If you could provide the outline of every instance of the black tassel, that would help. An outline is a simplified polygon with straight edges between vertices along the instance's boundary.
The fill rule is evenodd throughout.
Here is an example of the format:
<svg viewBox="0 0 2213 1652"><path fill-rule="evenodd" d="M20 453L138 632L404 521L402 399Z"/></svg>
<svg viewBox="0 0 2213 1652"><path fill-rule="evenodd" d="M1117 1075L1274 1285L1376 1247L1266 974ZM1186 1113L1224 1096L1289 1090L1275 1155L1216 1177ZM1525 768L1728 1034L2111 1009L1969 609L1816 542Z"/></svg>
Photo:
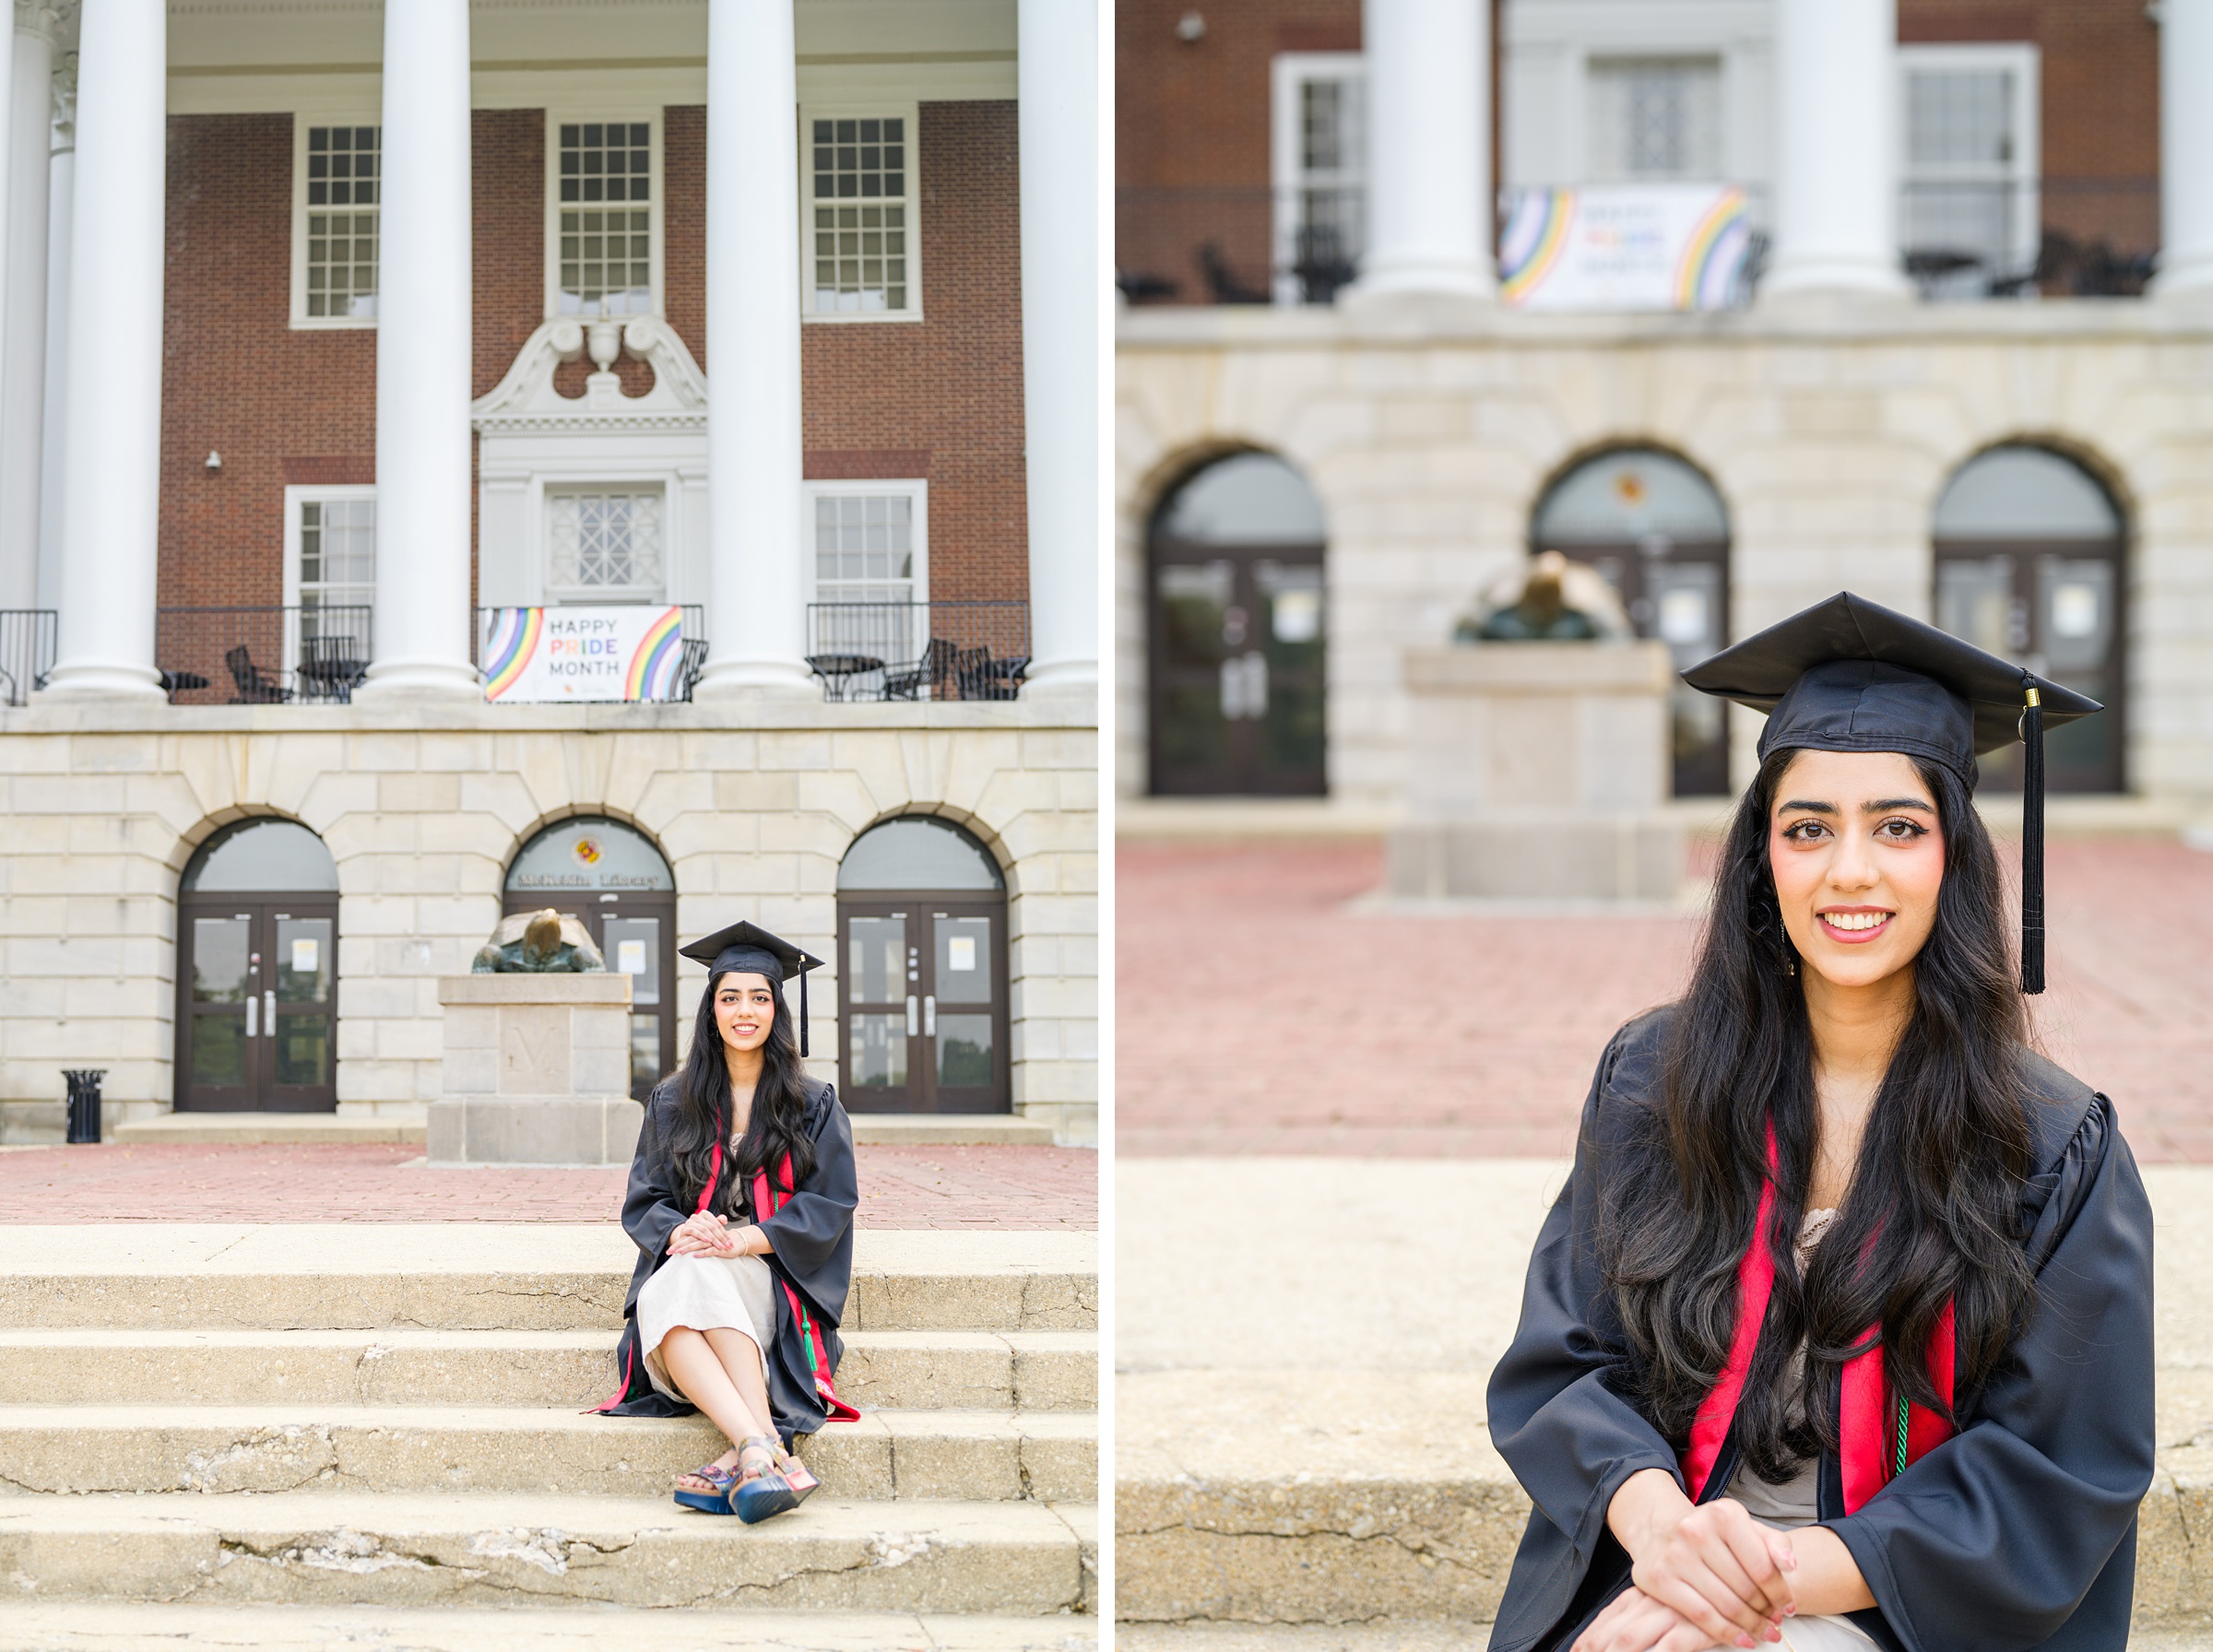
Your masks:
<svg viewBox="0 0 2213 1652"><path fill-rule="evenodd" d="M2022 989L2025 994L2040 994L2045 990L2044 908L2044 761L2041 699L2033 684L2027 686L2021 732L2025 746L2021 892L2022 940Z"/></svg>
<svg viewBox="0 0 2213 1652"><path fill-rule="evenodd" d="M806 964L809 961L802 958L799 978L800 993L799 1027L799 1053L803 1059L809 1056L809 1032L810 1018L808 1009L808 991Z"/></svg>

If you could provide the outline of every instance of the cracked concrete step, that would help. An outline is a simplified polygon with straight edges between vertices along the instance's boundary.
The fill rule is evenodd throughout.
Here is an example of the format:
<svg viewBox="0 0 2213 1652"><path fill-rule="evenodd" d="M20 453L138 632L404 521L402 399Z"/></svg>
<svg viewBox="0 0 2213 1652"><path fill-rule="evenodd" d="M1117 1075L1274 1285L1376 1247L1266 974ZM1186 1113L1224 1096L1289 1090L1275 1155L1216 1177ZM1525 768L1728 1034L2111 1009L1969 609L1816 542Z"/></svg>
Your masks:
<svg viewBox="0 0 2213 1652"><path fill-rule="evenodd" d="M0 1331L0 1404L40 1404L62 1396L85 1404L396 1403L583 1407L611 1389L613 1335L608 1331L165 1330L64 1328ZM875 1407L1055 1410L1095 1410L1097 1339L1092 1331L864 1331L848 1334L838 1376L840 1392L857 1404Z"/></svg>
<svg viewBox="0 0 2213 1652"><path fill-rule="evenodd" d="M1060 1615L1024 1618L873 1612L759 1612L663 1609L545 1610L393 1609L28 1602L14 1599L0 1624L0 1652L141 1652L155 1645L183 1652L219 1648L223 1652L360 1652L364 1644L419 1652L626 1652L674 1642L692 1652L1096 1652L1097 1626L1090 1618Z"/></svg>
<svg viewBox="0 0 2213 1652"><path fill-rule="evenodd" d="M49 1497L0 1500L0 1577L35 1579L39 1599L293 1605L740 1607L782 1611L891 1611L1027 1616L1089 1610L1095 1561L1095 1509L1033 1503L882 1503L830 1501L825 1492L797 1511L757 1527L678 1509L663 1498L315 1493Z"/></svg>
<svg viewBox="0 0 2213 1652"><path fill-rule="evenodd" d="M88 1247L84 1226L12 1226L0 1265L0 1328L615 1330L637 1252L614 1224L491 1223L263 1224L132 1223L103 1230L99 1247ZM890 1232L862 1229L856 1233L854 1284L845 1323L855 1331L1096 1331L1095 1234L1063 1231Z"/></svg>
<svg viewBox="0 0 2213 1652"><path fill-rule="evenodd" d="M720 1454L726 1444L704 1418L609 1418L520 1408L286 1406L0 1406L0 1499L43 1493L407 1493L433 1491L665 1496L674 1476ZM870 1411L855 1423L831 1423L800 1448L829 1493L846 1498L1091 1501L1097 1493L1097 1426L1094 1413L929 1410Z"/></svg>
<svg viewBox="0 0 2213 1652"><path fill-rule="evenodd" d="M1117 1614L1138 1622L1225 1622L1343 1624L1379 1618L1486 1623L1494 1615L1530 1504L1489 1440L1484 1402L1487 1376L1449 1373L1185 1371L1117 1375ZM2213 1527L2213 1368L2172 1366L2160 1369L2160 1469L2138 1522L2136 1621L2146 1629L2206 1631L2213 1600L2213 1553L2189 1538Z"/></svg>

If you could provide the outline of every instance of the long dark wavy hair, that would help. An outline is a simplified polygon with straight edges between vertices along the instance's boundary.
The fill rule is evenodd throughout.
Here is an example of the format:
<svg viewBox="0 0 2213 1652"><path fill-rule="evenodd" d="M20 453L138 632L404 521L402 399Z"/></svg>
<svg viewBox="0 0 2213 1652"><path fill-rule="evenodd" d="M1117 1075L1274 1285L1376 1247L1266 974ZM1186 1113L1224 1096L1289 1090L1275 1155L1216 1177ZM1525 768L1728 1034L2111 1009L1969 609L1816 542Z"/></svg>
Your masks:
<svg viewBox="0 0 2213 1652"><path fill-rule="evenodd" d="M814 1166L814 1149L803 1127L809 1102L787 1005L781 991L775 991L772 1021L745 1134L726 1160L713 1201L717 1213L728 1216L739 1184L789 1154L793 1186L804 1181ZM669 1141L683 1208L694 1206L709 1177L714 1145L727 1136L732 1114L732 1096L723 1040L714 1013L715 997L725 973L712 975L700 1001L687 1059L674 1079L677 1106Z"/></svg>
<svg viewBox="0 0 2213 1652"><path fill-rule="evenodd" d="M1915 760L1942 822L1946 858L1932 934L1913 964L1915 1006L1868 1117L1849 1196L1801 1279L1794 1250L1817 1148L1809 1018L1769 868L1770 810L1794 749L1770 753L1735 814L1726 839L1711 911L1689 986L1664 1034L1660 1103L1636 1119L1637 1150L1621 1154L1600 1215L1602 1255L1634 1355L1628 1378L1663 1434L1681 1442L1732 1351L1739 1261L1752 1241L1772 1120L1777 1161L1775 1211L1766 1242L1776 1262L1768 1321L1736 1413L1739 1443L1753 1471L1772 1481L1787 1481L1795 1461L1839 1445L1838 1375L1879 1320L1891 1389L1946 1415L1927 1371L1926 1346L1947 1298L1955 1310L1955 1395L1963 1399L1985 1379L2032 1307L2032 1278L2019 1246L2018 1204L2033 1145L2019 1070L2028 1026L2008 944L2001 875L1990 838L1960 778L1938 764ZM1803 1339L1806 1356L1799 1381L1790 1382L1790 1358Z"/></svg>

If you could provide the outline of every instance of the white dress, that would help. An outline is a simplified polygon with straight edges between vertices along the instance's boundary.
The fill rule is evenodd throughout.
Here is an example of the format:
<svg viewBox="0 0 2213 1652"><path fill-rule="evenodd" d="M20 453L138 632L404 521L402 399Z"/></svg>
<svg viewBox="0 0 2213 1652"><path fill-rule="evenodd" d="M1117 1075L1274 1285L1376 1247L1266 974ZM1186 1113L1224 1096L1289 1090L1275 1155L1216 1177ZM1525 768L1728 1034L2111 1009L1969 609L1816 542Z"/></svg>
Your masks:
<svg viewBox="0 0 2213 1652"><path fill-rule="evenodd" d="M647 1372L654 1389L672 1398L686 1399L670 1379L658 1349L670 1330L680 1326L702 1331L717 1328L735 1329L751 1340L757 1351L764 1351L775 1336L774 1275L762 1257L674 1256L665 1260L643 1287L636 1306L636 1321ZM733 1214L732 1228L745 1224L751 1217Z"/></svg>
<svg viewBox="0 0 2213 1652"><path fill-rule="evenodd" d="M1740 1467L1722 1494L1743 1504L1756 1520L1773 1528L1786 1530L1816 1524L1818 1519L1818 1459L1804 1459L1793 1480L1780 1483L1762 1481L1746 1467ZM1841 1614L1787 1618L1782 1624L1784 1652L1867 1652L1878 1645L1864 1631ZM1836 1213L1833 1209L1807 1211L1796 1243L1801 1273Z"/></svg>

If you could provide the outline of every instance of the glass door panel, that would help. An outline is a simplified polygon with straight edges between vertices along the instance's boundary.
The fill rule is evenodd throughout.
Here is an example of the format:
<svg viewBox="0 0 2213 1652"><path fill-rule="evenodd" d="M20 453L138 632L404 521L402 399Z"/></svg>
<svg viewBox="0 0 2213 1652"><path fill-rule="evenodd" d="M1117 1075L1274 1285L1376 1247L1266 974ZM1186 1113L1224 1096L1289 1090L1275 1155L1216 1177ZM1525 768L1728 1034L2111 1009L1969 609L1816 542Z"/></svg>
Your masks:
<svg viewBox="0 0 2213 1652"><path fill-rule="evenodd" d="M271 1015L267 1030L274 1046L274 1085L285 1088L333 1089L332 1103L335 1107L335 1087L333 1023L335 1006L334 919L279 913L273 914L274 946L268 949L274 986L265 994Z"/></svg>
<svg viewBox="0 0 2213 1652"><path fill-rule="evenodd" d="M938 1113L961 1114L1009 1111L1012 1100L1002 1080L1005 1063L1005 1009L1000 923L1004 911L980 910L976 903L933 903L929 914L929 975L924 982L923 1030L929 1065L927 1110Z"/></svg>
<svg viewBox="0 0 2213 1652"><path fill-rule="evenodd" d="M850 1111L971 1114L1010 1109L1003 905L994 902L935 899L926 894L882 901L842 900L840 915L844 966L839 985L844 1030L843 1096Z"/></svg>
<svg viewBox="0 0 2213 1652"><path fill-rule="evenodd" d="M658 916L606 916L602 919L602 953L610 971L629 976L632 989L631 1055L633 1093L648 1092L663 1073L661 989L662 921Z"/></svg>
<svg viewBox="0 0 2213 1652"><path fill-rule="evenodd" d="M183 1064L187 1086L195 1092L223 1091L243 1098L248 1083L248 1013L259 1008L253 997L252 914L215 917L192 916L187 931L191 949L188 968L189 992L186 1034L190 1046ZM243 1106L243 1099L234 1099L232 1106Z"/></svg>
<svg viewBox="0 0 2213 1652"><path fill-rule="evenodd" d="M875 908L864 913L847 913L844 918L845 964L840 990L845 999L846 1028L844 1090L847 1107L859 1111L919 1111L913 1045L920 1037L919 960L908 939L909 913Z"/></svg>

